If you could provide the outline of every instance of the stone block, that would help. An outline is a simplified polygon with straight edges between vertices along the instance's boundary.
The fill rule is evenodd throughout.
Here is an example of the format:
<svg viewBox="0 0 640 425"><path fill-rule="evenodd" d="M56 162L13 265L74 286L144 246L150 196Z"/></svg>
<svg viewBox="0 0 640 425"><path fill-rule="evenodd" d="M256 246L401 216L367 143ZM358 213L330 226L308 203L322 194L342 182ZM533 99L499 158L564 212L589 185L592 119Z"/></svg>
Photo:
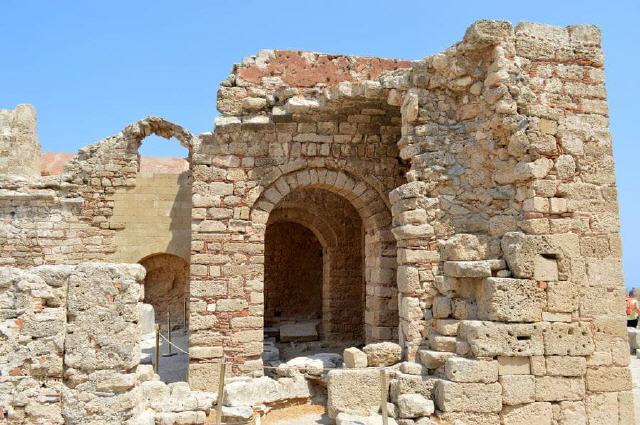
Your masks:
<svg viewBox="0 0 640 425"><path fill-rule="evenodd" d="M535 377L532 375L505 375L500 377L499 381L502 386L502 391L503 403L509 406L535 402Z"/></svg>
<svg viewBox="0 0 640 425"><path fill-rule="evenodd" d="M398 418L413 419L428 416L434 413L435 408L432 400L426 398L420 394L400 394L397 399L398 413Z"/></svg>
<svg viewBox="0 0 640 425"><path fill-rule="evenodd" d="M456 355L456 353L448 352L441 352L429 350L419 350L417 354L417 361L421 363L425 368L430 369L436 369L440 367L445 365L447 359Z"/></svg>
<svg viewBox="0 0 640 425"><path fill-rule="evenodd" d="M478 319L485 320L512 322L536 322L541 320L543 310L546 306L546 295L544 289L539 287L536 281L532 280L488 277L490 278L483 279L478 302Z"/></svg>
<svg viewBox="0 0 640 425"><path fill-rule="evenodd" d="M536 255L534 261L534 274L533 276L536 281L558 281L558 276L559 278L557 259L541 255Z"/></svg>
<svg viewBox="0 0 640 425"><path fill-rule="evenodd" d="M541 377L536 377L536 388L535 395L536 401L576 401L584 399L585 393L585 385L583 377L567 377L543 376Z"/></svg>
<svg viewBox="0 0 640 425"><path fill-rule="evenodd" d="M351 347L344 350L343 354L344 364L346 368L362 368L367 367L367 355L360 350L354 347Z"/></svg>
<svg viewBox="0 0 640 425"><path fill-rule="evenodd" d="M614 392L604 392L606 393L592 394L587 395L585 402L586 410L589 425L604 425L617 424L619 420L618 393Z"/></svg>
<svg viewBox="0 0 640 425"><path fill-rule="evenodd" d="M439 334L449 336L456 336L458 330L459 320L449 319L439 319L435 321L435 329Z"/></svg>
<svg viewBox="0 0 640 425"><path fill-rule="evenodd" d="M592 354L595 348L592 331L589 324L584 322L570 323L563 323L557 322L551 324L543 330L545 355L549 356L553 355L564 356L584 356Z"/></svg>
<svg viewBox="0 0 640 425"><path fill-rule="evenodd" d="M624 391L632 390L631 370L627 367L601 367L599 368L588 368L586 375L586 379L587 389L591 392L601 392Z"/></svg>
<svg viewBox="0 0 640 425"><path fill-rule="evenodd" d="M586 410L584 402L580 401L573 402L569 401L564 401L559 403L559 409L556 415L556 419L560 424L567 425L587 425L588 421Z"/></svg>
<svg viewBox="0 0 640 425"><path fill-rule="evenodd" d="M583 376L587 371L587 363L585 357L565 356L548 356L546 359L546 374L553 376Z"/></svg>
<svg viewBox="0 0 640 425"><path fill-rule="evenodd" d="M314 321L307 322L302 322L280 325L280 342L299 342L314 341L318 340L318 336L317 327L318 323Z"/></svg>
<svg viewBox="0 0 640 425"><path fill-rule="evenodd" d="M495 361L475 360L456 357L448 358L445 365L445 374L446 378L454 382L481 383L495 383L498 379L498 363Z"/></svg>
<svg viewBox="0 0 640 425"><path fill-rule="evenodd" d="M327 390L328 394L327 403L328 413L330 417L335 419L339 413L343 413L359 415L367 415L372 411L376 411L380 404L381 395L380 374L379 369L363 370L333 370L328 373L327 384Z"/></svg>
<svg viewBox="0 0 640 425"><path fill-rule="evenodd" d="M480 321L463 321L459 326L459 335L469 343L472 353L477 357L484 357L505 356L520 357L544 354L543 333L544 323L532 324L508 324Z"/></svg>
<svg viewBox="0 0 640 425"><path fill-rule="evenodd" d="M491 263L488 261L444 261L444 272L446 276L469 278L482 278L491 276Z"/></svg>
<svg viewBox="0 0 640 425"><path fill-rule="evenodd" d="M400 362L401 358L402 350L399 345L391 342L384 342L380 343L368 344L362 349L367 356L367 362L368 366L390 366Z"/></svg>
<svg viewBox="0 0 640 425"><path fill-rule="evenodd" d="M489 384L475 383L459 383L447 381L438 381L435 388L435 398L438 408L444 412L479 412L483 413L500 412L502 408L502 386L498 383Z"/></svg>
<svg viewBox="0 0 640 425"><path fill-rule="evenodd" d="M481 260L485 258L487 254L487 244L485 240L475 235L469 234L457 234L444 241L440 241L440 248L442 259L446 261L470 261Z"/></svg>
<svg viewBox="0 0 640 425"><path fill-rule="evenodd" d="M392 380L390 384L390 397L393 402L397 401L399 395L404 394L417 393L429 399L433 399L433 394L436 383L439 379L433 376L421 375L415 375L403 373L397 373L395 379Z"/></svg>
<svg viewBox="0 0 640 425"><path fill-rule="evenodd" d="M445 296L437 296L434 301L432 309L434 318L441 319L448 318L451 314L452 309L451 308L451 302L449 297Z"/></svg>
<svg viewBox="0 0 640 425"><path fill-rule="evenodd" d="M497 358L499 375L528 375L531 373L530 360L528 357L512 357L500 356Z"/></svg>
<svg viewBox="0 0 640 425"><path fill-rule="evenodd" d="M553 422L553 418L552 403L537 402L518 406L507 406L501 414L502 422L503 425L529 425L533 424L540 425L551 425Z"/></svg>

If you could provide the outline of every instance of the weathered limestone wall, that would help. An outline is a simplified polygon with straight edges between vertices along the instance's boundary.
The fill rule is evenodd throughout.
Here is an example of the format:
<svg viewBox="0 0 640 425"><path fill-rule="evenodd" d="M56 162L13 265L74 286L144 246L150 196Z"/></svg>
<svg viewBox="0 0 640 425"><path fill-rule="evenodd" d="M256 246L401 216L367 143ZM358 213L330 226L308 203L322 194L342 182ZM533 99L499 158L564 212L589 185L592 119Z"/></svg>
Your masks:
<svg viewBox="0 0 640 425"><path fill-rule="evenodd" d="M33 105L20 104L14 110L0 109L0 175L6 174L27 177L40 176L40 148L36 131L36 114Z"/></svg>
<svg viewBox="0 0 640 425"><path fill-rule="evenodd" d="M178 174L148 174L138 173L133 187L118 189L112 197L114 203L113 214L110 219L112 228L121 228L115 235L114 242L118 249L112 254L112 260L118 262L138 262L147 256L159 253L172 254L189 260L191 237L191 186L189 171Z"/></svg>
<svg viewBox="0 0 640 425"><path fill-rule="evenodd" d="M323 257L322 246L311 230L299 224L288 222L280 222L269 225L266 230L265 247L265 325L289 321L320 319L322 315L323 289Z"/></svg>
<svg viewBox="0 0 640 425"><path fill-rule="evenodd" d="M135 388L136 380L135 368L139 361L139 304L142 294L140 283L145 273L141 266L98 263L84 263L77 266L41 266L28 271L12 268L0 268L0 298L3 342L0 347L0 403L14 423L81 424L96 421L123 423L137 414L140 395Z"/></svg>
<svg viewBox="0 0 640 425"><path fill-rule="evenodd" d="M430 371L446 373L449 358L459 356L498 361L500 386L468 373L436 384L434 396L446 419L475 417L478 423L520 423L578 418L594 423L633 423L629 362L622 303L624 296L611 142L608 131L599 32L589 25L561 28L524 23L513 29L508 23L483 21L471 26L461 43L413 68L410 80L418 83L404 96L402 156L411 160L410 182L392 192L395 229L400 245L398 283L401 294L401 341ZM474 407L470 394L483 394L486 405Z"/></svg>
<svg viewBox="0 0 640 425"><path fill-rule="evenodd" d="M403 164L398 161L396 143L400 135L400 117L398 108L381 101L382 87L378 84L356 99L343 99L344 90L350 90L349 81L370 76L376 79L383 70L406 67L410 63L403 61L323 55L303 52L263 51L256 57L245 60L222 85L218 94L218 109L224 114L216 120L215 133L201 136L202 150L194 155L192 264L192 297L191 347L222 345L236 372L261 373L260 355L262 350L264 233L269 214L283 197L297 188L323 188L341 195L354 205L362 220L365 234L366 338L371 341L393 338L397 328L397 314L388 314L396 309L394 241L389 229L391 219L388 207L388 192L403 182ZM215 366L192 359L190 376L196 388L215 384ZM330 86L333 97L326 105L304 96L315 96Z"/></svg>

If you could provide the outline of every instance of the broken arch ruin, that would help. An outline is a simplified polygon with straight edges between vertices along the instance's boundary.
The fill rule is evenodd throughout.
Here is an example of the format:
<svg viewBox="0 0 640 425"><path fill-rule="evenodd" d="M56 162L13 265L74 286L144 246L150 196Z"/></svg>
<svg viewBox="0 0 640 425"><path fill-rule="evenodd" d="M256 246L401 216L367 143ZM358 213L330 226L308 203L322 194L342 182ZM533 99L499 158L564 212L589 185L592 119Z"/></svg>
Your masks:
<svg viewBox="0 0 640 425"><path fill-rule="evenodd" d="M276 266L296 259L280 245L289 236L299 236L296 247L309 246L321 259L308 255L302 268L316 287L292 290L296 297L313 294L308 306L319 322L319 338L352 344L397 342L407 363L393 374L391 402L406 392L434 400L439 418L485 424L542 421L633 424L628 346L622 304L624 296L616 190L599 31L591 26L552 27L537 24L479 21L468 29L462 41L443 52L417 61L356 57L292 51L262 51L236 65L217 93L219 116L212 132L197 135L156 116L138 121L117 134L80 150L59 175L40 176L34 109L24 105L0 113L1 134L0 246L2 271L3 322L13 331L3 337L11 342L32 329L17 323L35 323L43 310L78 308L54 302L53 295L41 296L17 282L29 281L75 294L76 275L87 276L88 262L138 262L142 257L124 259L119 239L133 227L116 213L119 201L140 186L138 145L149 134L176 138L189 150L188 167L173 196L189 184L188 250L171 252L189 263L189 383L196 389L215 390L219 361L229 361L232 375L263 375L264 323L276 319L278 285L286 281ZM19 401L20 386L54 377L61 383L61 404L50 402L51 414L58 422L77 423L77 394L99 387L127 398L142 386L134 375L135 357L111 366L79 364L70 346L52 348L52 366L39 373L36 346L0 350L7 403L28 421L35 413ZM350 392L348 381L365 390L367 372L344 370L329 378L329 413L366 413L366 406L337 404L340 391ZM114 279L130 289L140 284L142 272L114 267L91 281L100 288ZM155 408L138 404L117 414L109 409L94 414L123 422ZM36 304L28 314L14 309L15 299L25 296ZM131 385L104 384L100 377L110 372ZM131 295L113 298L132 305L141 300ZM56 320L62 330L84 325ZM75 374L62 374L62 365L75 367ZM133 338L136 319L128 318ZM351 378L339 385L342 372Z"/></svg>

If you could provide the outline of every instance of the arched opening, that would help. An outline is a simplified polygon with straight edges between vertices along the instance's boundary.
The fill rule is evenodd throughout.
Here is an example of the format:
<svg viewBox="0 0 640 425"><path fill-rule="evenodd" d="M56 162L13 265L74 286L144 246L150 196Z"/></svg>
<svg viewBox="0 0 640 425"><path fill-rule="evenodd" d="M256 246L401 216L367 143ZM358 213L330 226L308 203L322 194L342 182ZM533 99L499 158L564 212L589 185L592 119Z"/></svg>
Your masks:
<svg viewBox="0 0 640 425"><path fill-rule="evenodd" d="M168 383L186 380L186 373L188 366L188 334L189 300L189 263L182 258L172 254L158 253L142 259L139 263L145 268L146 272L144 283L144 296L143 328L149 328L148 324L144 322L150 320L149 316L153 314L155 323L162 336L160 350L163 356L159 361L158 373L163 381ZM154 343L149 337L142 341L143 353L151 356L155 350ZM168 339L180 349L170 346Z"/></svg>
<svg viewBox="0 0 640 425"><path fill-rule="evenodd" d="M188 315L189 277L189 265L183 258L169 254L162 253L152 255L139 262L147 270L144 282L144 303L152 305L154 309L156 323L166 325L168 316L170 317L173 329L186 328Z"/></svg>
<svg viewBox="0 0 640 425"><path fill-rule="evenodd" d="M340 352L346 347L365 343L365 271L364 226L360 215L351 202L341 195L325 189L316 187L304 187L292 191L281 200L270 213L265 235L265 272L264 283L265 305L265 360L287 359L306 353L334 351Z"/></svg>

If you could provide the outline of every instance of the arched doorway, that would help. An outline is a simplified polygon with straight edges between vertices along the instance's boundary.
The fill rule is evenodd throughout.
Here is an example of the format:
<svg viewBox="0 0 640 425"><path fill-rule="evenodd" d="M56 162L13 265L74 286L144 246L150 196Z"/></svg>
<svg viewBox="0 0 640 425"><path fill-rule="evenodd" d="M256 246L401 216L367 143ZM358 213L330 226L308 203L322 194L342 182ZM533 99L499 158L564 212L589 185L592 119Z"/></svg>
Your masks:
<svg viewBox="0 0 640 425"><path fill-rule="evenodd" d="M269 352L273 344L279 348L280 358L286 359L306 351L342 351L345 347L364 344L366 338L365 323L366 287L365 280L365 234L363 222L357 209L342 195L320 187L301 187L290 192L279 201L270 213L265 234L265 268L264 283L265 305L265 351ZM305 343L302 348L291 343ZM266 355L266 360L273 359L273 355Z"/></svg>

